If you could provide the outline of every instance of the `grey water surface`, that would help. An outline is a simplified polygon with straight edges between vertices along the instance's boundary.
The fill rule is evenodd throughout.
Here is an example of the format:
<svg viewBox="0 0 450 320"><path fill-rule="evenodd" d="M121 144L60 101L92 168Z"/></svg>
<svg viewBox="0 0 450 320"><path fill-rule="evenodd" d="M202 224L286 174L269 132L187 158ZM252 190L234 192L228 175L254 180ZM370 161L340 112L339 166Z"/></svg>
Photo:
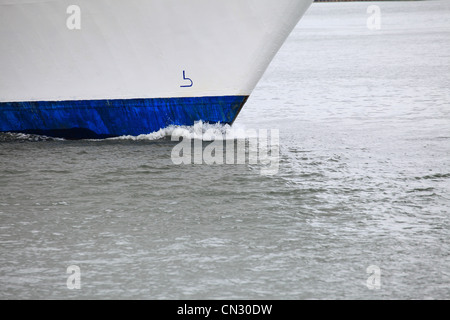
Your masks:
<svg viewBox="0 0 450 320"><path fill-rule="evenodd" d="M315 3L291 35L263 77L235 124L236 128L280 130L280 162L278 174L262 175L258 164L224 165L175 165L170 157L176 143L168 138L127 138L98 141L69 141L17 134L0 134L0 299L450 299L450 1L437 1ZM381 30L370 30L367 25L368 5L378 5L381 10ZM80 267L81 289L67 288L67 268L73 265ZM369 285L376 275L366 270L371 265L380 269L379 290Z"/></svg>

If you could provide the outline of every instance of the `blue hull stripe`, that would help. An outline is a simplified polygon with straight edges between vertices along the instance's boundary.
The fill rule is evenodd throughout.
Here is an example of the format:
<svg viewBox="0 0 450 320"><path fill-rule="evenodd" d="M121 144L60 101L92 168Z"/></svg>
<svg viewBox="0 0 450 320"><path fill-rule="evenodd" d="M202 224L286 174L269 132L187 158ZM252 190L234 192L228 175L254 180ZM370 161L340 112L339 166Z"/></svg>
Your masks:
<svg viewBox="0 0 450 320"><path fill-rule="evenodd" d="M191 126L197 121L232 124L249 96L214 96L210 97L137 99L113 100L48 101L26 102L0 102L0 132L19 132L45 135L72 139L95 138L104 138L117 136L146 134L157 131L171 125L182 125Z"/></svg>

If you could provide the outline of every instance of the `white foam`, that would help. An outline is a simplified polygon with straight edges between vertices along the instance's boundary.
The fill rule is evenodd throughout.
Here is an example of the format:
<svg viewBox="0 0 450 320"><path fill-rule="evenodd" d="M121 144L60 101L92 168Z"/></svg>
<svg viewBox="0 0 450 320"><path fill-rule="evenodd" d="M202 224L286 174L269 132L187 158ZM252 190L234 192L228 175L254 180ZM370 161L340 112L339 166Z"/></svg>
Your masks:
<svg viewBox="0 0 450 320"><path fill-rule="evenodd" d="M196 139L206 141L219 140L240 139L244 140L252 136L252 131L256 136L256 130L247 130L242 126L231 126L227 124L219 124L221 123L214 124L204 123L200 121L191 126L176 126L172 125L168 127L152 133L135 136L123 136L107 139L110 140L114 140L151 141L158 140L170 137L179 138L183 137L184 138L193 140Z"/></svg>
<svg viewBox="0 0 450 320"><path fill-rule="evenodd" d="M206 123L200 121L191 126L176 126L172 125L155 132L147 134L143 134L136 136L127 135L123 136L104 139L85 139L88 141L122 140L139 141L154 141L171 137L180 138L182 137L187 139L194 140L212 141L215 140L245 140L250 138L257 137L257 130L248 130L242 125L235 125L231 126L227 124L222 124L218 123L214 124ZM60 138L55 138L41 135L18 133L0 133L0 141L13 141L17 140L22 141L63 141L66 139Z"/></svg>
<svg viewBox="0 0 450 320"><path fill-rule="evenodd" d="M4 133L0 133L0 141L4 142L11 141L29 141L33 142L42 141L61 141L65 139L61 138L58 138L50 137L42 135L31 134L19 133L14 133L6 132Z"/></svg>

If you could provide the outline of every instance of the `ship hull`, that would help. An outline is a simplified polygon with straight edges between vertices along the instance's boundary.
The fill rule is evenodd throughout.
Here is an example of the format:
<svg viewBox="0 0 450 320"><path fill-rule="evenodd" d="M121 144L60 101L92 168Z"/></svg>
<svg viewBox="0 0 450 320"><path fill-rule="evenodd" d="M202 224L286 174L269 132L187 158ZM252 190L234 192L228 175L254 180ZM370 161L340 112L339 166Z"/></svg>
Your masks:
<svg viewBox="0 0 450 320"><path fill-rule="evenodd" d="M232 124L246 101L248 97L244 96L216 96L214 97L161 98L150 99L96 100L61 101L38 101L2 103L2 118L1 122L3 131L27 133L72 139L100 139L118 136L129 135L135 136L154 132L172 125L190 126L199 121L210 123Z"/></svg>
<svg viewBox="0 0 450 320"><path fill-rule="evenodd" d="M74 138L97 138L150 133L171 125L192 125L195 121L232 123L280 47L313 0L78 0L74 10L73 1L59 0L0 0L0 39L2 46L0 53L0 131L35 133Z"/></svg>

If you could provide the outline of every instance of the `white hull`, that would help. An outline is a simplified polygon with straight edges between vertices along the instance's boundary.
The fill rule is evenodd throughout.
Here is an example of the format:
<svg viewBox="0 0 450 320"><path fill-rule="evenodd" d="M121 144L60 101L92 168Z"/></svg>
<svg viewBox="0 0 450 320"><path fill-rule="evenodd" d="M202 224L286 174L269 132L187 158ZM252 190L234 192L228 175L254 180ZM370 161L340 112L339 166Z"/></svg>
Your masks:
<svg viewBox="0 0 450 320"><path fill-rule="evenodd" d="M0 36L2 47L0 54L0 101L61 100L171 97L229 95L250 95L272 59L310 4L311 0L79 0L75 1L13 0L0 0ZM71 15L65 12L68 6L75 3L81 8L81 30L69 30L65 23ZM195 84L189 88L179 88L186 83L182 76L183 69Z"/></svg>

